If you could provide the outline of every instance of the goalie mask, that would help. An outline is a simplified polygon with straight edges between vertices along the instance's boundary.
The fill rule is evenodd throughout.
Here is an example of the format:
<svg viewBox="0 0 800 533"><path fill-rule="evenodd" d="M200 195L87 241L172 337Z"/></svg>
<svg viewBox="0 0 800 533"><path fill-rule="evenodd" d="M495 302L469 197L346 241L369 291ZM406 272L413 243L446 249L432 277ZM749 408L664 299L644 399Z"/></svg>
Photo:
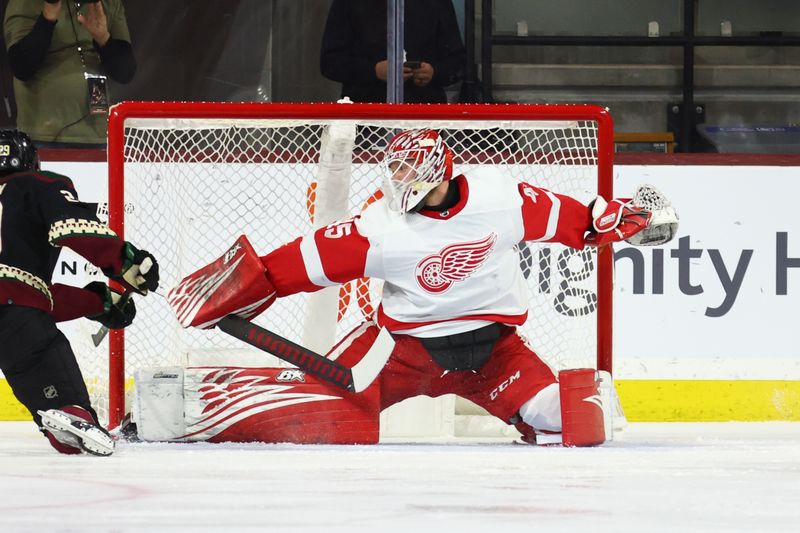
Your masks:
<svg viewBox="0 0 800 533"><path fill-rule="evenodd" d="M38 152L29 136L20 130L4 129L0 131L0 175L23 171L38 170L39 166Z"/></svg>
<svg viewBox="0 0 800 533"><path fill-rule="evenodd" d="M450 150L445 144L438 132L428 129L403 131L392 139L386 148L382 168L384 175L382 190L387 199L389 208L401 214L418 210L422 205L422 201L429 192L443 182L452 178L453 171L452 154Z"/></svg>

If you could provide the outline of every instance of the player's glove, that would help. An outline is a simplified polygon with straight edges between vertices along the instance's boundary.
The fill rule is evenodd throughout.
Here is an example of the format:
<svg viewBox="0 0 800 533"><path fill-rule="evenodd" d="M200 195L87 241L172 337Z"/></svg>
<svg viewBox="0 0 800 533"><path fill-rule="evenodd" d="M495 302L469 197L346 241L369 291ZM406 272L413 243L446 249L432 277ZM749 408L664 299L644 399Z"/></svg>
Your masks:
<svg viewBox="0 0 800 533"><path fill-rule="evenodd" d="M122 303L123 294L109 287L104 283L100 282L93 282L84 287L84 288L97 294L102 298L104 310L101 314L86 317L102 324L110 329L120 329L129 326L134 320L136 313L135 305L132 299L127 298Z"/></svg>
<svg viewBox="0 0 800 533"><path fill-rule="evenodd" d="M625 241L636 246L651 246L663 244L670 241L676 235L678 224L678 216L668 199L654 187L650 185L642 185L637 188L633 199L626 198L616 199L606 202L602 197L598 197L590 205L593 222L590 230L585 239L586 245L600 247L614 242Z"/></svg>
<svg viewBox="0 0 800 533"><path fill-rule="evenodd" d="M112 278L123 283L140 294L145 295L151 290L157 290L159 281L159 270L158 265L154 256L145 250L140 250L133 246L130 242L126 242L123 251L123 265L121 275Z"/></svg>
<svg viewBox="0 0 800 533"><path fill-rule="evenodd" d="M611 243L626 240L647 227L653 214L645 210L636 208L629 198L613 199L608 203L599 195L590 205L592 217L592 227L585 240L587 245L601 247Z"/></svg>

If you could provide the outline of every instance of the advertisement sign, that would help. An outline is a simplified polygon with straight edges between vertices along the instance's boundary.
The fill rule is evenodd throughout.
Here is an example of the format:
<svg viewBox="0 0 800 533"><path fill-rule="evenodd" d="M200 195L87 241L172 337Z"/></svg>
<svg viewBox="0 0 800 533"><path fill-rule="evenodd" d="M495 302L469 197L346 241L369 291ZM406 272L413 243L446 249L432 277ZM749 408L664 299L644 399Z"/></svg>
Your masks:
<svg viewBox="0 0 800 533"><path fill-rule="evenodd" d="M615 186L616 195L630 194L640 182L655 184L672 202L681 218L677 237L671 243L655 248L635 248L625 245L615 247L616 282L615 299L615 362L620 377L698 379L800 379L800 329L796 323L800 312L800 228L796 207L800 186L796 167L617 166Z"/></svg>

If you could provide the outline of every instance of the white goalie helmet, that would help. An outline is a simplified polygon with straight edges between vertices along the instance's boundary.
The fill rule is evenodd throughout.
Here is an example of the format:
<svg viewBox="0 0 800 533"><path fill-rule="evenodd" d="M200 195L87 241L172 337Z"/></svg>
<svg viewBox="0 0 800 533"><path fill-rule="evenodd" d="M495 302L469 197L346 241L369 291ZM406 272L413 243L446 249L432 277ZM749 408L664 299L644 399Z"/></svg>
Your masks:
<svg viewBox="0 0 800 533"><path fill-rule="evenodd" d="M395 136L387 146L382 166L384 177L382 188L390 209L401 214L415 210L429 192L444 181L452 178L453 171L452 154L437 131L428 129L404 131Z"/></svg>

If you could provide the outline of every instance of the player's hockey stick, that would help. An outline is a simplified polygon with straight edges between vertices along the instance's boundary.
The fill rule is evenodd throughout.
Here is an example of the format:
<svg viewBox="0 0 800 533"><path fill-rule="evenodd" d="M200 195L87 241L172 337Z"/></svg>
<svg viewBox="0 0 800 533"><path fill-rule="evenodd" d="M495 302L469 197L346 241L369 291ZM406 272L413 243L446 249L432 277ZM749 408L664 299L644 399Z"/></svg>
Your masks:
<svg viewBox="0 0 800 533"><path fill-rule="evenodd" d="M386 329L382 328L375 341L361 360L351 368L345 366L297 344L275 333L234 315L229 315L221 320L217 325L221 331L292 364L304 371L336 386L352 392L362 392L372 383L386 363L394 346L394 340Z"/></svg>
<svg viewBox="0 0 800 533"><path fill-rule="evenodd" d="M93 343L95 347L99 346L99 345L109 332L109 328L104 325L99 328L97 332L91 335ZM124 308L127 302L131 295L131 290L126 290L122 295L115 305L120 308Z"/></svg>
<svg viewBox="0 0 800 533"><path fill-rule="evenodd" d="M154 264L154 260L147 256L138 267L138 271L134 271L138 277L137 283L144 283L146 279L142 276L147 273ZM91 336L95 347L99 346L99 345L108 333L109 329L107 326L102 326L96 333ZM126 289L117 303L111 305L116 305L119 309L123 309L131 295L131 290ZM143 294L147 293L146 289Z"/></svg>

